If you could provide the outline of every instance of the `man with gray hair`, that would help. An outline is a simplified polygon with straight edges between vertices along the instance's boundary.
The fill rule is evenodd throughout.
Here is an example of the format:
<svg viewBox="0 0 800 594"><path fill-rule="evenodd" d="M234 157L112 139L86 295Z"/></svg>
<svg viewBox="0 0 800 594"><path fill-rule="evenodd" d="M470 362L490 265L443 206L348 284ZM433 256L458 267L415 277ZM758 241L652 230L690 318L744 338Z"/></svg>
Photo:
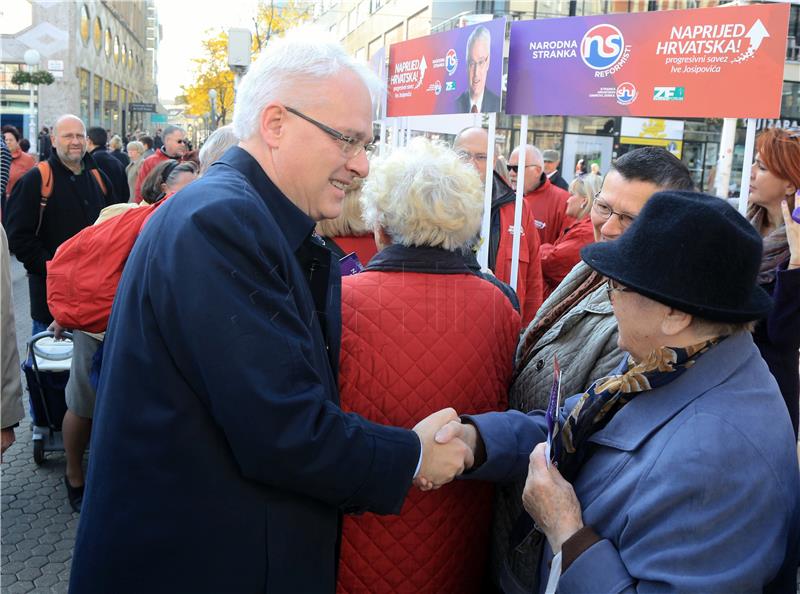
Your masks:
<svg viewBox="0 0 800 594"><path fill-rule="evenodd" d="M532 145L525 145L525 170L523 174L523 189L524 199L531 209L536 220L536 224L542 244L553 244L560 236L564 227L573 220L566 216L567 201L569 193L552 184L545 173L543 156L539 149ZM519 146L510 155L508 167L511 186L516 190L519 165Z"/></svg>
<svg viewBox="0 0 800 594"><path fill-rule="evenodd" d="M434 414L411 430L380 425L340 410L337 382L341 332L340 265L314 233L315 221L338 216L348 186L370 170L367 155L373 148L371 91L380 87L366 66L354 61L338 43L319 31L301 30L272 41L239 84L233 127L238 140L203 177L184 188L159 207L142 231L125 266L109 324L97 401L89 478L73 559L70 588L72 592L334 592L336 555L342 512L399 513L413 478L438 474L440 466L462 471L472 458L465 443L435 444L434 432L458 415L451 408Z"/></svg>
<svg viewBox="0 0 800 594"><path fill-rule="evenodd" d="M234 132L232 124L228 124L217 129L209 135L199 152L200 168L199 175L204 175L210 166L215 162L232 146L237 144L238 140Z"/></svg>
<svg viewBox="0 0 800 594"><path fill-rule="evenodd" d="M466 113L490 113L500 111L500 97L485 87L490 64L491 34L487 28L481 25L477 27L469 36L466 47L467 77L468 89L456 98L456 106L458 111Z"/></svg>
<svg viewBox="0 0 800 594"><path fill-rule="evenodd" d="M150 156L146 158L142 164L137 177L136 184L134 202L138 203L142 200L141 191L141 187L144 180L151 171L160 163L166 160L171 159L180 160L187 151L187 140L184 130L177 126L169 125L164 129L163 136L163 146L159 148Z"/></svg>
<svg viewBox="0 0 800 594"><path fill-rule="evenodd" d="M560 161L560 154L558 150L551 149L543 151L543 160L544 172L552 184L568 192L569 187L568 183L563 177L559 169Z"/></svg>

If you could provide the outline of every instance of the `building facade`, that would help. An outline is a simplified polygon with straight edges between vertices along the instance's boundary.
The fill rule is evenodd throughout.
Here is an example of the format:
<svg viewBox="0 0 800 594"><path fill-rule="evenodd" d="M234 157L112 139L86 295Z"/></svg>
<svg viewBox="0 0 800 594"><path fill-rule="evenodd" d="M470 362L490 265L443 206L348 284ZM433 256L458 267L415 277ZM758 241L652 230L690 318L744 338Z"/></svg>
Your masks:
<svg viewBox="0 0 800 594"><path fill-rule="evenodd" d="M26 68L24 57L26 50L35 49L40 53L40 64L34 70L49 70L56 82L36 88L37 128L51 126L60 115L67 113L78 115L90 126L100 126L119 133L150 126L149 113L130 112L130 103L157 103L157 71L156 54L160 37L155 0L92 0L74 1L30 0L3 0L4 19L0 27L0 42L2 46L0 57L0 119L2 123L16 125L27 137L29 116L29 86L14 86L11 81L15 71Z"/></svg>
<svg viewBox="0 0 800 594"><path fill-rule="evenodd" d="M595 15L625 12L638 12L713 7L730 2L715 0L435 0L325 0L317 6L315 21L336 35L353 55L369 61L383 48L387 57L390 44L472 24L480 20L503 17L513 20ZM570 178L579 159L598 163L604 172L613 159L638 146L660 144L672 151L687 164L699 189L712 192L723 121L715 118L678 120L651 118L627 118L598 115L594 117L548 116L529 117L528 141L543 149L556 149L562 153L562 168L565 177ZM800 2L793 0L791 8L780 119L758 120L757 127L779 126L784 127L797 126L800 121ZM497 137L501 150L507 155L519 142L519 117L497 114ZM729 195L738 195L741 180L746 122L742 120L738 122Z"/></svg>

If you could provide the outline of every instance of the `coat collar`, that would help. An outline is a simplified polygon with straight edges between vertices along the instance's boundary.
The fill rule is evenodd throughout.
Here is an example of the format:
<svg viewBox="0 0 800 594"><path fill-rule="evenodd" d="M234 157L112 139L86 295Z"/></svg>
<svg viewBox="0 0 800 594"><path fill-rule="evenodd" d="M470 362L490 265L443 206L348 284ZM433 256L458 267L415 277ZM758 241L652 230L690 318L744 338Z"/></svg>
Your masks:
<svg viewBox="0 0 800 594"><path fill-rule="evenodd" d="M474 274L467 264L465 257L461 252L451 252L441 248L424 246L405 246L398 244L392 244L377 253L369 262L366 271L393 271L416 272L443 274Z"/></svg>
<svg viewBox="0 0 800 594"><path fill-rule="evenodd" d="M751 358L759 355L749 332L740 332L725 339L699 358L694 366L672 382L660 388L640 394L623 407L605 427L590 438L591 442L625 451L635 450L648 438L697 398L725 381Z"/></svg>
<svg viewBox="0 0 800 594"><path fill-rule="evenodd" d="M311 234L315 226L315 222L298 208L276 187L256 160L247 151L235 145L227 151L215 164L227 165L240 172L251 183L270 211L284 235L292 251L295 252Z"/></svg>

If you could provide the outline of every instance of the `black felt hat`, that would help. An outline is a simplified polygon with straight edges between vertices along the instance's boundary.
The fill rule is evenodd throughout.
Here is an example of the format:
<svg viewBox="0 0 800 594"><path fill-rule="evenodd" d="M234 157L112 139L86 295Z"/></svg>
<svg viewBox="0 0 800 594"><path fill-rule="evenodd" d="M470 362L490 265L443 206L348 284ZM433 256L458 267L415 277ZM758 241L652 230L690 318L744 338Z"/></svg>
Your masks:
<svg viewBox="0 0 800 594"><path fill-rule="evenodd" d="M771 309L771 297L756 284L763 250L761 237L745 218L722 199L694 192L664 191L653 195L624 234L615 241L591 244L581 249L581 258L594 270L651 299L705 319L723 322L746 322L764 317Z"/></svg>

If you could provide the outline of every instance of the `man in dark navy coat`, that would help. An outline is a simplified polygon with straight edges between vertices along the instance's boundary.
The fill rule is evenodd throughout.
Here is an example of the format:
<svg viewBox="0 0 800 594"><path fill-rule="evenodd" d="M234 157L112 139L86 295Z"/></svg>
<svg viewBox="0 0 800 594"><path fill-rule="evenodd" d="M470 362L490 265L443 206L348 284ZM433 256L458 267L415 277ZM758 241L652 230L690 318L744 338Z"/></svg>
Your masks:
<svg viewBox="0 0 800 594"><path fill-rule="evenodd" d="M89 473L72 565L70 590L75 593L176 593L333 592L341 512L398 513L415 475L434 481L442 459L453 473L472 459L465 444L434 444L434 431L457 416L451 409L433 415L411 430L377 425L338 408L337 374L340 340L340 275L337 262L312 233L316 220L338 216L347 185L367 173L372 137L370 75L334 44L306 34L291 35L270 45L239 85L234 123L240 146L231 148L203 178L187 186L157 210L140 235L125 268L110 318L95 412Z"/></svg>

